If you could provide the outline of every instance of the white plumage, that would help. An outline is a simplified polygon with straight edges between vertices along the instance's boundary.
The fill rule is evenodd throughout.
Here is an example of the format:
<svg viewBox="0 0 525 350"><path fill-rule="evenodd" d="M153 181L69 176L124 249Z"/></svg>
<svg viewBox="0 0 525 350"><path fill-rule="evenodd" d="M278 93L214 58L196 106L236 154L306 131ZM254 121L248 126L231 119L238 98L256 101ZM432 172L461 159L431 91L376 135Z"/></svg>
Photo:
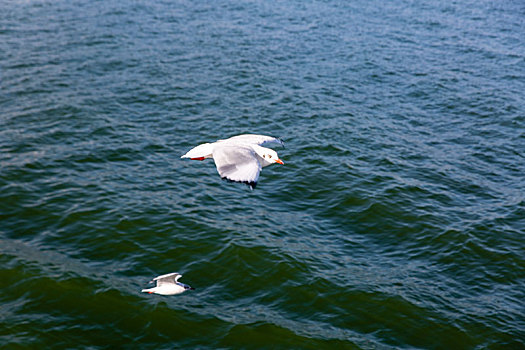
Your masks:
<svg viewBox="0 0 525 350"><path fill-rule="evenodd" d="M283 164L274 150L261 146L270 143L276 143L284 146L282 140L270 136L249 134L244 134L221 140L211 143L205 143L195 147L180 158L189 158L193 160L203 160L209 158L213 158L218 172L221 178L231 181L244 183L250 186L252 189L256 186L261 169L266 166L276 163Z"/></svg>
<svg viewBox="0 0 525 350"><path fill-rule="evenodd" d="M192 290L195 289L185 284L177 281L183 276L180 274L175 272L159 276L153 279L150 283L156 282L156 286L152 288L147 289L143 289L142 292L153 293L163 295L172 295L179 294L187 290Z"/></svg>

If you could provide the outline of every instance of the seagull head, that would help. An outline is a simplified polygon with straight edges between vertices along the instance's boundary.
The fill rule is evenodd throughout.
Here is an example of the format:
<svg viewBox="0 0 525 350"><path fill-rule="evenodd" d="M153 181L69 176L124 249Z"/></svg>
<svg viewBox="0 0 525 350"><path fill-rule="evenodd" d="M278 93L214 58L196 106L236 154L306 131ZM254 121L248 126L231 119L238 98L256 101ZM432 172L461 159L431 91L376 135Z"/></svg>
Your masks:
<svg viewBox="0 0 525 350"><path fill-rule="evenodd" d="M184 288L184 291L189 290L194 290L196 289L186 284L179 282L176 283L176 284Z"/></svg>
<svg viewBox="0 0 525 350"><path fill-rule="evenodd" d="M284 164L282 160L279 159L277 152L271 149L262 147L260 147L264 149L259 151L261 152L257 152L259 156L263 159L263 163L261 165L264 167L273 164L273 163Z"/></svg>

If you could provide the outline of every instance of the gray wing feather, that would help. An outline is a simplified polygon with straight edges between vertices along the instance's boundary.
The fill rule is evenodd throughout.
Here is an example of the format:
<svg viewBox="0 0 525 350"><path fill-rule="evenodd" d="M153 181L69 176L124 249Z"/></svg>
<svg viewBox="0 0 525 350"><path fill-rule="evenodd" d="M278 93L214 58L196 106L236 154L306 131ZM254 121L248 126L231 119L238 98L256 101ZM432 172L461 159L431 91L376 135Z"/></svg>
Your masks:
<svg viewBox="0 0 525 350"><path fill-rule="evenodd" d="M157 286L159 286L165 284L174 284L182 275L178 273L170 273L168 274L162 275L155 278L154 278L152 282L155 281L157 282Z"/></svg>
<svg viewBox="0 0 525 350"><path fill-rule="evenodd" d="M271 136L251 134L242 134L244 135L239 135L223 140L218 140L224 142L228 142L238 144L256 144L262 146L266 144L272 143L276 143L284 146L283 140Z"/></svg>
<svg viewBox="0 0 525 350"><path fill-rule="evenodd" d="M248 145L230 145L226 144L216 146L213 153L213 158L220 176L225 179L236 182L240 182L248 184L252 187L256 185L259 175L261 169L261 165L258 160L253 148Z"/></svg>

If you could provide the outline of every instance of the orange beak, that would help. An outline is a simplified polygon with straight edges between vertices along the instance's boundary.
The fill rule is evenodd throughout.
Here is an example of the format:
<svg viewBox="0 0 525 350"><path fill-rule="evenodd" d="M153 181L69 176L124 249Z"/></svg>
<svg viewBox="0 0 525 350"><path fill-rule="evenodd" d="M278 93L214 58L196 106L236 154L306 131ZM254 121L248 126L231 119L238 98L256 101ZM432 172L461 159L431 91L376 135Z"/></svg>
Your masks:
<svg viewBox="0 0 525 350"><path fill-rule="evenodd" d="M275 162L280 164L283 165L284 165L283 161L279 159L276 159Z"/></svg>

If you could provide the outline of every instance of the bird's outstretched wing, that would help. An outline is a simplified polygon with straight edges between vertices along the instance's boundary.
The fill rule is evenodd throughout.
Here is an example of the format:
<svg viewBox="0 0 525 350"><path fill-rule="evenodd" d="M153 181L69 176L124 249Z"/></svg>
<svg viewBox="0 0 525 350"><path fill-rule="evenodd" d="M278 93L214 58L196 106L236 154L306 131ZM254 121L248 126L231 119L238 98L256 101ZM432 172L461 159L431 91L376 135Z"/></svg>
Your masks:
<svg viewBox="0 0 525 350"><path fill-rule="evenodd" d="M284 142L280 138L276 138L271 136L251 134L242 134L244 135L239 135L226 139L217 141L219 142L223 142L235 144L254 144L264 146L265 144L274 143L284 146Z"/></svg>
<svg viewBox="0 0 525 350"><path fill-rule="evenodd" d="M182 275L178 273L174 272L175 273L171 273L159 276L153 279L152 282L155 281L157 282L157 286L159 286L163 284L174 284Z"/></svg>
<svg viewBox="0 0 525 350"><path fill-rule="evenodd" d="M252 147L240 144L232 145L228 143L218 144L214 149L213 156L219 175L224 179L235 182L247 183L251 188L255 188L261 170L261 166Z"/></svg>

